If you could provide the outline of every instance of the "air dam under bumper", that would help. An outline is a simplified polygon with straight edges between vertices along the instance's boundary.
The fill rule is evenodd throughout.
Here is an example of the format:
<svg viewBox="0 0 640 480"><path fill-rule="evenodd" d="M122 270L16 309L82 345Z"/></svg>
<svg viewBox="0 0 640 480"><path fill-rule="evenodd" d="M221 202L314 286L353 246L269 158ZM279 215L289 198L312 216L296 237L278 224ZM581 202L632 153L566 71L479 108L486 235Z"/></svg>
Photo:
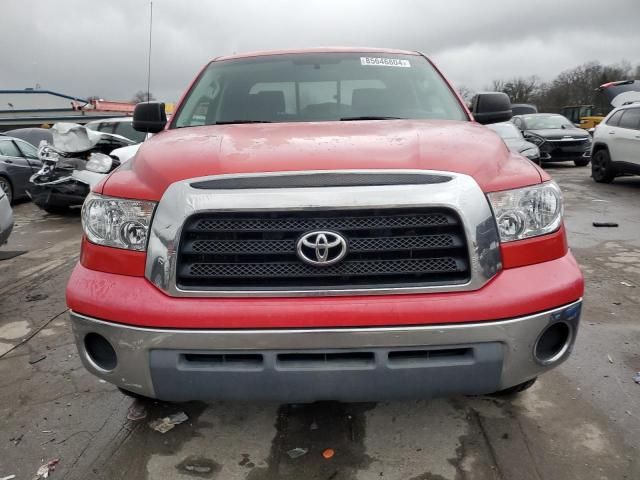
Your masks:
<svg viewBox="0 0 640 480"><path fill-rule="evenodd" d="M169 401L210 400L268 400L290 402L309 402L321 400L368 401L407 398L424 398L457 394L485 394L513 386L532 378L562 363L570 355L579 323L581 305L580 301L545 312L503 321L386 328L235 330L167 330L133 327L98 320L70 312L80 354L85 367L100 378L132 392ZM568 334L566 342L544 362L534 355L543 331L558 323ZM98 334L109 342L117 358L116 367L100 368L87 350L88 334Z"/></svg>

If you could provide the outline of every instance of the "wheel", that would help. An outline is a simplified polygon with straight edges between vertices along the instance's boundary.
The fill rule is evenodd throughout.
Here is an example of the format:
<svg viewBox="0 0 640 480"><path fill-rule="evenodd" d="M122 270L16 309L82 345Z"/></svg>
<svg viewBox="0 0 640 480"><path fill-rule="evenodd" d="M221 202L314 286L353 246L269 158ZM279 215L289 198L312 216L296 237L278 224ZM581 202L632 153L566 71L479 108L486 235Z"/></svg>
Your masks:
<svg viewBox="0 0 640 480"><path fill-rule="evenodd" d="M56 215L63 214L69 212L69 207L63 206L51 206L47 205L42 207L43 210L48 213Z"/></svg>
<svg viewBox="0 0 640 480"><path fill-rule="evenodd" d="M584 159L582 160L575 160L574 163L576 167L583 167L588 165L590 161L589 159L584 160Z"/></svg>
<svg viewBox="0 0 640 480"><path fill-rule="evenodd" d="M592 178L599 183L611 183L615 177L611 164L609 152L605 149L600 149L594 153L591 164L592 172Z"/></svg>
<svg viewBox="0 0 640 480"><path fill-rule="evenodd" d="M0 176L0 189L2 189L6 194L8 198L10 204L13 204L13 188L9 179L3 176Z"/></svg>
<svg viewBox="0 0 640 480"><path fill-rule="evenodd" d="M492 396L509 396L517 394L522 392L528 389L534 385L537 381L537 377L534 378L522 383L506 389L498 391L493 393Z"/></svg>

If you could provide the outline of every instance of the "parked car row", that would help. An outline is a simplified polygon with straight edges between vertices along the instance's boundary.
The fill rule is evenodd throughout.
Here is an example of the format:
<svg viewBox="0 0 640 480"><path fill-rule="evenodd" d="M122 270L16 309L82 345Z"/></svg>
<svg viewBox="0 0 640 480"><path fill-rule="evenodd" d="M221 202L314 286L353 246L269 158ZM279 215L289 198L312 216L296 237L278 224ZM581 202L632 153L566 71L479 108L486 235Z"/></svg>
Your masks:
<svg viewBox="0 0 640 480"><path fill-rule="evenodd" d="M616 177L630 175L640 175L640 99L636 99L637 95L611 111L599 125L590 133L583 129L577 127L568 119L562 115L549 113L539 113L520 115L515 115L510 122L496 123L487 126L501 136L509 149L524 156L535 163L573 161L577 167L586 166L591 162L592 178L598 183L611 183Z"/></svg>

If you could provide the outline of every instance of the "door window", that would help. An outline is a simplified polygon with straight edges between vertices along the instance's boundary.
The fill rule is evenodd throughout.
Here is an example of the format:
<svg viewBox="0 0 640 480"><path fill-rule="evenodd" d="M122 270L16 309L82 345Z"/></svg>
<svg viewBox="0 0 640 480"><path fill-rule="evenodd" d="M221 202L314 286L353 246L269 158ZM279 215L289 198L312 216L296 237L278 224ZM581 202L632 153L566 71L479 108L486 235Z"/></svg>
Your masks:
<svg viewBox="0 0 640 480"><path fill-rule="evenodd" d="M640 130L640 108L631 108L625 110L619 122L619 127L624 128L631 129Z"/></svg>
<svg viewBox="0 0 640 480"><path fill-rule="evenodd" d="M619 111L615 113L606 121L606 125L617 127L624 111Z"/></svg>
<svg viewBox="0 0 640 480"><path fill-rule="evenodd" d="M16 143L22 153L21 157L22 156L31 159L37 159L38 157L37 153L37 149L32 145L26 142L18 141L14 142Z"/></svg>
<svg viewBox="0 0 640 480"><path fill-rule="evenodd" d="M10 141L0 141L0 154L5 156L16 157L22 157L22 154L13 142L9 140Z"/></svg>

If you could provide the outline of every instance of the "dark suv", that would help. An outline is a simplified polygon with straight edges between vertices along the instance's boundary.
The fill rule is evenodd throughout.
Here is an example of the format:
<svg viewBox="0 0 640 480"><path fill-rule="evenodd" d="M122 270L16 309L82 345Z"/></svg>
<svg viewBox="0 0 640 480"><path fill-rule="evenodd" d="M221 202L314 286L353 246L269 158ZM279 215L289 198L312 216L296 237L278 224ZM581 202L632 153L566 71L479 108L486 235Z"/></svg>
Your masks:
<svg viewBox="0 0 640 480"><path fill-rule="evenodd" d="M514 116L512 121L523 133L526 140L537 145L540 151L540 158L542 162L573 161L576 166L587 166L590 160L591 138L588 132L575 126L564 116L557 114L530 114Z"/></svg>

